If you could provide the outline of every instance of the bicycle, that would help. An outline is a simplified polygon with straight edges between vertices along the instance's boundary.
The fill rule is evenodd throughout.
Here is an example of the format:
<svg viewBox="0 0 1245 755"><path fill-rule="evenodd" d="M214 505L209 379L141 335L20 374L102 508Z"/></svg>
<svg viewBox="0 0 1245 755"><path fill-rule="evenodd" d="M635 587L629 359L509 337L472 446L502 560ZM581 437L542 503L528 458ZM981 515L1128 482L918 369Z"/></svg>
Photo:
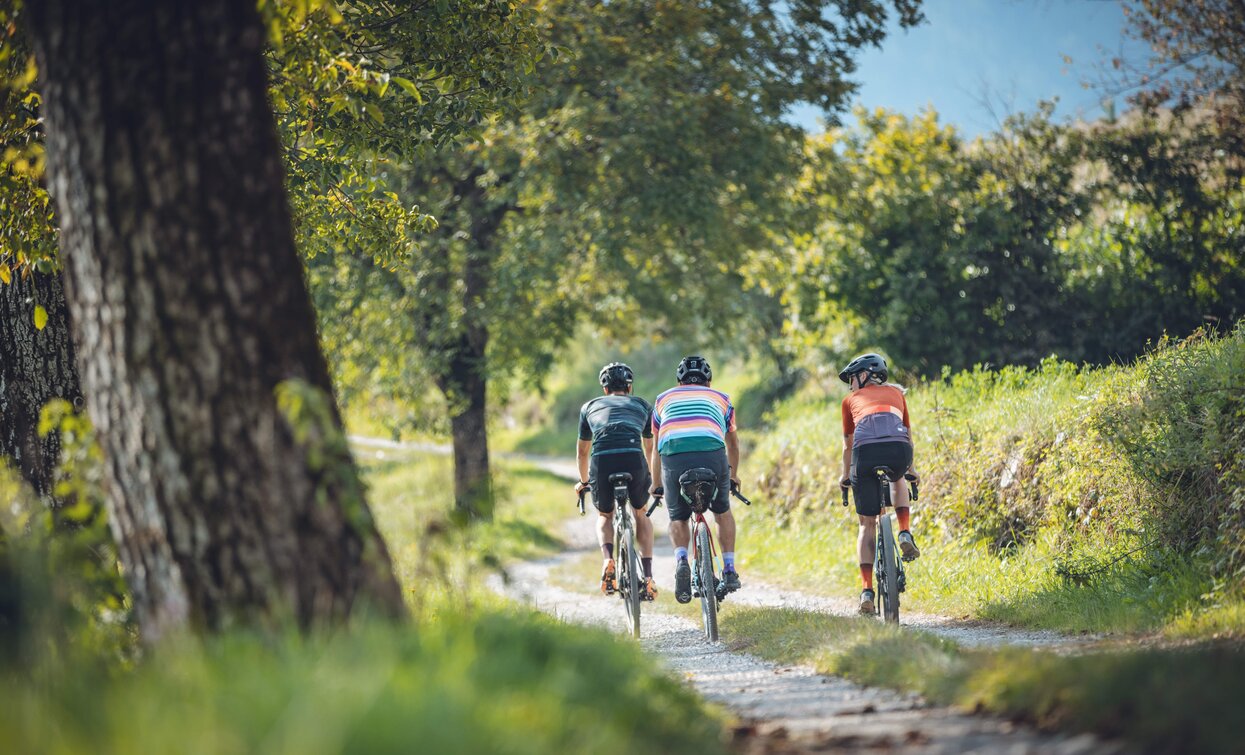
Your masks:
<svg viewBox="0 0 1245 755"><path fill-rule="evenodd" d="M633 478L630 473L616 473L609 476L615 502L613 518L614 538L616 553L616 591L623 600L629 626L634 637L640 638L641 602L647 599L642 576L640 557L636 548L635 525L631 508L628 489ZM592 488L586 487L580 491L578 504L581 515L585 514L583 497Z"/></svg>
<svg viewBox="0 0 1245 755"><path fill-rule="evenodd" d="M693 597L700 597L706 638L711 642L717 642L719 638L717 615L719 604L726 599L727 592L716 568L714 546L709 526L704 514L717 492L717 475L709 468L694 468L683 473L679 478L680 492L688 502L692 511L691 556ZM751 505L751 501L744 497L737 486L732 481L731 494L747 505ZM647 517L661 504L662 491L654 495L654 502L645 513Z"/></svg>
<svg viewBox="0 0 1245 755"><path fill-rule="evenodd" d="M875 604L875 614L881 614L888 623L899 623L900 594L906 591L906 574L903 567L903 559L899 556L890 514L885 510L891 506L891 483L897 479L895 471L889 467L879 466L872 470L881 489L881 505L878 517L877 538L875 550L874 575L878 585L879 599ZM910 497L913 502L918 500L919 490L914 475L904 473L903 478L910 482ZM845 508L848 504L848 487L842 489L842 503Z"/></svg>

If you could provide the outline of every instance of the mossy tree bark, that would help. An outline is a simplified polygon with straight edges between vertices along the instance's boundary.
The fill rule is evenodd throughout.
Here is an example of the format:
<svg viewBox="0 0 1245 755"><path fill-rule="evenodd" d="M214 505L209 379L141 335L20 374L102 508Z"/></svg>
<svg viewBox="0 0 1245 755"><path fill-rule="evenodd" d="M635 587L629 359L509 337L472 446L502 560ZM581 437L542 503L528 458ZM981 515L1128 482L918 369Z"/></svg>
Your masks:
<svg viewBox="0 0 1245 755"><path fill-rule="evenodd" d="M212 631L234 625L322 624L340 621L364 603L396 617L404 607L387 551L366 507L356 469L346 447L291 227L262 55L264 32L253 0L205 0L185 4L147 0L42 0L27 7L46 111L49 186L58 210L66 290L88 407L106 454L109 514L141 628L148 641L185 626ZM303 406L322 402L300 427L277 402L278 386L305 386Z"/></svg>

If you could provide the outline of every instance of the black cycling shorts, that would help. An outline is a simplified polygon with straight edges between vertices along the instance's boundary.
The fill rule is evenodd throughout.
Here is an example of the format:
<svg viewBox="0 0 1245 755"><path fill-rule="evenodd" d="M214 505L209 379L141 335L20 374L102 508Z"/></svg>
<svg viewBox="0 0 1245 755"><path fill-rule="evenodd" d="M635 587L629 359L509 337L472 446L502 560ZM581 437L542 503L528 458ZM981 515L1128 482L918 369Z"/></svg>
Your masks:
<svg viewBox="0 0 1245 755"><path fill-rule="evenodd" d="M663 486L665 495L665 501L671 521L688 521L692 514L691 506L681 497L678 481L680 476L687 470L701 467L710 469L716 474L718 485L717 494L710 506L710 511L717 514L724 513L730 509L730 483L729 466L725 448L713 451L680 453L661 457Z"/></svg>
<svg viewBox="0 0 1245 755"><path fill-rule="evenodd" d="M851 481L857 514L864 516L877 516L881 511L881 488L872 472L876 467L883 466L891 468L900 479L910 469L913 458L912 445L904 441L885 441L858 446L853 449Z"/></svg>
<svg viewBox="0 0 1245 755"><path fill-rule="evenodd" d="M629 473L633 476L629 488L629 497L633 508L642 508L647 505L651 483L651 476L644 455L639 452L596 455L590 458L589 481L592 487L594 505L601 513L611 513L614 509L613 488L609 482L609 476L618 473Z"/></svg>

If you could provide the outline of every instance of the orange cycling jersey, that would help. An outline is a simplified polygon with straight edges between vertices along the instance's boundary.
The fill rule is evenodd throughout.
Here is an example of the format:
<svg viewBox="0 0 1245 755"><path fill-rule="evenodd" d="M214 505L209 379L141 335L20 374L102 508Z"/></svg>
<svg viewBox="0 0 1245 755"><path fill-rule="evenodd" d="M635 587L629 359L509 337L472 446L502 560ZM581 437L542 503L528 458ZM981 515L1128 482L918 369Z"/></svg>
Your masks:
<svg viewBox="0 0 1245 755"><path fill-rule="evenodd" d="M844 435L853 435L853 447L880 442L902 440L911 443L910 432L911 426L905 398L901 390L893 386L872 384L866 386L844 397L841 409Z"/></svg>

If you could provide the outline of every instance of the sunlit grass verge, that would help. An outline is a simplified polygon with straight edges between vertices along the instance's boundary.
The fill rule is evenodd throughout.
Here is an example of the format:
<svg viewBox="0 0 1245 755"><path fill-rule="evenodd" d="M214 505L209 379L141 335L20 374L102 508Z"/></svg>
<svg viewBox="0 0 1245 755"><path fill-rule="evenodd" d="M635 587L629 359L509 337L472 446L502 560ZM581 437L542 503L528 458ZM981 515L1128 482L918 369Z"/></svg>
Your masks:
<svg viewBox="0 0 1245 755"><path fill-rule="evenodd" d="M1232 622L1245 616L1245 600L1231 593L1209 594L1208 569L1194 561L1137 554L1082 582L1064 579L1052 566L1068 554L1054 540L1054 533L1041 533L1028 545L1003 556L991 553L986 543L968 543L921 530L921 518L914 518L913 528L922 549L921 559L909 565L905 608L927 613L990 620L1016 625L1074 633L1165 633L1183 637L1210 637L1242 632L1245 621ZM801 512L779 525L766 521L764 509L740 513L740 569L792 588L855 599L861 588L856 560L856 517L837 505L821 513ZM1112 553L1109 542L1096 546L1087 538L1075 547L1101 556ZM1196 618L1204 611L1210 612L1206 621Z"/></svg>
<svg viewBox="0 0 1245 755"><path fill-rule="evenodd" d="M721 723L688 689L663 672L635 646L600 630L567 625L523 609L487 609L475 612L437 611L435 619L404 627L374 625L331 636L264 638L242 634L161 646L130 673L76 668L70 674L32 679L20 674L0 675L0 730L7 752L74 753L381 753L722 752Z"/></svg>
<svg viewBox="0 0 1245 755"><path fill-rule="evenodd" d="M929 634L891 627L872 620L838 617L784 608L737 607L730 616L730 633L744 639L735 642L748 652L777 662L810 664L820 672L841 675L860 683L916 692L932 701L986 711L1050 728L1090 731L1109 737L1119 737L1154 752L1227 752L1240 750L1239 736L1233 725L1245 687L1245 653L1236 645L1203 645L1179 650L1129 649L1078 655L1064 655L1030 649L968 649Z"/></svg>
<svg viewBox="0 0 1245 755"><path fill-rule="evenodd" d="M1245 326L1227 334L1200 333L1181 342L1164 342L1133 364L1094 368L1047 360L1035 368L978 368L914 386L907 394L914 424L917 466L923 473L922 499L913 509L913 527L925 553L910 579L910 605L920 610L1070 631L1245 637L1245 624L1231 625L1245 610L1245 544ZM754 477L763 527L741 523L742 566L803 587L851 595L856 587L855 513L839 506L840 388L811 383L775 410L772 430L760 437L743 470Z"/></svg>
<svg viewBox="0 0 1245 755"><path fill-rule="evenodd" d="M461 528L452 525L453 495L452 465L448 456L428 454L390 455L383 459L361 456L371 507L388 545L397 574L412 601L430 591L461 591L508 561L535 558L557 552L563 545L557 530L567 512L572 510L573 495L570 484L554 475L527 464L516 462L501 462L493 465L497 500L493 520Z"/></svg>

